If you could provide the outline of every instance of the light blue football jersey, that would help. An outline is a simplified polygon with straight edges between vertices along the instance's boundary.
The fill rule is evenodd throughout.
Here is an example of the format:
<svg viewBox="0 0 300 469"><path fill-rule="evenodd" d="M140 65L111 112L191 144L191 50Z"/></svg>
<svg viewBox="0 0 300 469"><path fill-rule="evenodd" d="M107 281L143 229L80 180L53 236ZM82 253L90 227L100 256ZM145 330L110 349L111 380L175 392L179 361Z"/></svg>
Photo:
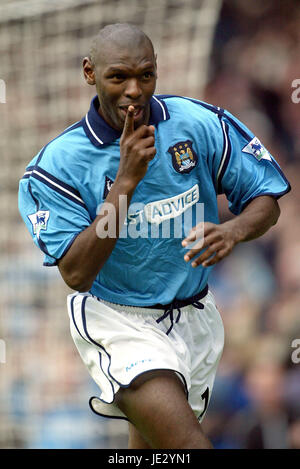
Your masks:
<svg viewBox="0 0 300 469"><path fill-rule="evenodd" d="M180 245L182 240L194 224L203 220L218 223L217 194L226 193L230 210L237 216L254 197L267 194L279 198L290 190L290 186L279 166L260 141L245 125L225 110L193 99L167 95L152 96L150 124L155 125L155 139L156 155L150 163L146 174L135 189L123 229L113 251L94 281L90 292L99 298L119 304L146 306L158 303L167 304L175 299L186 299L199 293L207 284L211 269L200 266L195 269L183 259L187 250ZM89 111L83 119L70 127L44 147L28 165L19 186L19 210L35 243L45 254L44 266L56 265L70 247L79 233L93 222L115 179L118 170L120 155L120 133L110 127L98 113L99 102L97 96L92 101Z"/></svg>

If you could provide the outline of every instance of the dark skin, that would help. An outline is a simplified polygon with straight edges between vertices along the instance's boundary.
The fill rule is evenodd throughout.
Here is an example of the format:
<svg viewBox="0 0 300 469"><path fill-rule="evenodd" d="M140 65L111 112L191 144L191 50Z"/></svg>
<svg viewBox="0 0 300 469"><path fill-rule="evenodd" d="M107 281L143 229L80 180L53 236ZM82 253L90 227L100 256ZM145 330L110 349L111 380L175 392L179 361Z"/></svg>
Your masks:
<svg viewBox="0 0 300 469"><path fill-rule="evenodd" d="M252 240L264 234L270 227L276 223L280 214L280 209L278 203L273 197L267 196L261 196L254 199L243 211L240 215L227 222L218 225L208 222L204 222L204 227L199 225L193 228L188 236L182 241L182 245L187 248L190 244L195 242L204 228L204 238L199 243L199 248L196 244L183 256L186 262L191 261L192 268L201 265L204 267L212 266L230 254L236 244ZM198 258L197 255L202 249L206 249Z"/></svg>
<svg viewBox="0 0 300 469"><path fill-rule="evenodd" d="M109 46L97 64L93 65L87 56L83 61L83 69L85 78L88 84L96 86L103 118L112 126L118 130L122 131L120 142L120 164L115 181L106 199L107 204L111 204L115 207L116 219L116 234L120 230L119 221L123 223L135 188L146 173L149 161L153 159L156 152L153 126L148 126L150 111L150 99L154 92L156 83L156 61L151 47L145 42L139 53L132 53L130 48L123 47L121 52L117 52L115 45ZM86 291L90 289L95 278L111 253L118 238L110 237L99 239L99 223L107 214L104 206L92 224L79 235L67 253L59 262L59 269L66 283L72 288L79 291ZM127 207L120 207L119 195L126 195Z"/></svg>
<svg viewBox="0 0 300 469"><path fill-rule="evenodd" d="M120 30L116 40L113 35L110 40L101 44L101 53L94 64L88 56L83 59L83 70L87 84L96 86L100 104L99 112L109 125L122 132L120 143L120 164L114 183L105 201L115 208L116 231L114 236L105 236L105 229L111 216L105 203L93 223L79 234L68 251L58 264L62 277L70 288L83 292L90 289L97 275L114 249L120 229L123 225L132 196L136 187L146 174L149 163L156 155L154 127L149 125L150 101L156 87L156 59L150 43L142 37L135 37L135 41L127 39L120 42ZM129 448L204 448L209 449L213 447L205 436L199 423L189 405L181 382L175 373L164 370L148 372L139 377L127 388L119 390L116 397L116 403L127 416L130 422ZM205 267L219 262L230 253L236 244L256 238L264 233L277 221L280 211L276 200L268 196L262 196L253 200L240 215L225 223L220 224L204 223L204 243L189 250L189 245L199 237L200 225L196 226L182 243L187 249L184 259L194 267L201 264ZM120 202L119 195L126 196L125 201ZM138 39L139 47L135 47ZM204 247L205 251L199 255Z"/></svg>
<svg viewBox="0 0 300 469"><path fill-rule="evenodd" d="M91 85L95 85L100 104L99 113L111 127L121 131L123 130L127 109L129 105L133 105L135 109L134 127L136 128L142 125L147 125L150 117L150 99L154 92L157 78L156 68L156 59L151 44L144 40L139 49L133 44L130 48L123 45L120 47L119 43L111 42L108 47L103 47L96 63L92 63L90 57L85 57L83 61L83 69L86 81Z"/></svg>

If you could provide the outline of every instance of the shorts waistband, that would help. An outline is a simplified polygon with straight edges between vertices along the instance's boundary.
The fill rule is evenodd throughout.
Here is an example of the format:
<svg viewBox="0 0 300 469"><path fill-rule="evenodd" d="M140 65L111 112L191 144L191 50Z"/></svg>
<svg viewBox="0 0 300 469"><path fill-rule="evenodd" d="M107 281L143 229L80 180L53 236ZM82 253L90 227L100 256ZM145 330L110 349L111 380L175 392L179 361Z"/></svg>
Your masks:
<svg viewBox="0 0 300 469"><path fill-rule="evenodd" d="M200 300L206 296L209 288L207 284L206 287L198 293L198 294L183 300L178 299L174 299L171 303L167 304L157 304L149 306L146 306L146 308L155 309L160 309L164 310L169 308L178 309L192 304Z"/></svg>
<svg viewBox="0 0 300 469"><path fill-rule="evenodd" d="M175 299L169 304L160 304L141 306L134 306L118 304L112 303L99 298L91 294L92 297L105 304L118 310L119 308L123 309L128 312L134 312L138 311L139 313L143 312L147 313L153 309L159 310L163 310L163 314L155 320L159 323L169 317L170 319L170 326L166 332L167 336L171 331L175 323L179 322L181 315L181 308L191 305L200 310L204 309L204 305L199 301L206 296L209 289L208 284L207 286L198 293L198 294L183 300ZM174 311L177 310L177 317L174 322Z"/></svg>
<svg viewBox="0 0 300 469"><path fill-rule="evenodd" d="M187 299L183 300L174 300L167 305L155 305L154 308L159 309L163 309L164 311L161 317L156 320L157 324L169 317L170 319L170 325L166 333L168 335L174 327L174 310L177 310L177 317L175 323L179 322L181 315L181 308L189 305L193 305L198 310L204 309L204 305L199 301L204 297L205 297L208 291L208 285L203 290L196 295Z"/></svg>
<svg viewBox="0 0 300 469"><path fill-rule="evenodd" d="M139 309L154 309L165 310L170 308L175 309L179 309L191 305L205 297L208 293L209 287L207 284L199 293L191 297L182 300L178 299L174 299L171 303L165 304L159 304L159 303L152 305L142 305L144 306L136 305L126 305L124 304L111 302L98 297L90 293L89 294L94 298L101 302L126 308L126 309L133 308L134 310Z"/></svg>

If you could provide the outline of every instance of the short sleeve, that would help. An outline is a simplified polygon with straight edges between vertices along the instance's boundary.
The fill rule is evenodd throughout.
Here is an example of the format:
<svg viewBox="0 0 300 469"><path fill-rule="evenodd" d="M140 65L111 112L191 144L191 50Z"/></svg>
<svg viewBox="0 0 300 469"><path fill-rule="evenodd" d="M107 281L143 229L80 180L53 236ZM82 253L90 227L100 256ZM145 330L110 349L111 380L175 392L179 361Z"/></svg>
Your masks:
<svg viewBox="0 0 300 469"><path fill-rule="evenodd" d="M48 266L57 265L57 261L66 253L79 233L91 224L90 216L85 204L77 190L38 166L29 166L19 184L19 194L18 201L20 213L36 245L45 253L44 264Z"/></svg>
<svg viewBox="0 0 300 469"><path fill-rule="evenodd" d="M213 172L215 179L215 184L218 194L224 193L229 201L229 209L237 216L253 198L263 195L271 195L277 199L291 190L290 185L277 162L260 141L246 126L228 112L220 112L219 118L219 134L215 141L218 143L214 156L214 163ZM219 137L222 133L222 139Z"/></svg>

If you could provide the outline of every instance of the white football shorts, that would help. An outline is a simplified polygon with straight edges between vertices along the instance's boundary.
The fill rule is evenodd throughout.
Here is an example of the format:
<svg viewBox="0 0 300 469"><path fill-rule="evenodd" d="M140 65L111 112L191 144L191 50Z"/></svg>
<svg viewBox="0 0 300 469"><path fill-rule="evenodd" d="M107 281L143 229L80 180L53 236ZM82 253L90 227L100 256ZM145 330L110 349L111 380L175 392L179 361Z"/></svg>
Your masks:
<svg viewBox="0 0 300 469"><path fill-rule="evenodd" d="M209 291L199 302L177 309L166 311L158 309L118 305L101 300L88 293L75 293L68 296L68 311L70 319L71 334L81 357L92 377L100 389L99 397L92 397L89 402L92 410L102 416L128 419L114 403L114 398L120 387L128 387L133 380L143 373L152 370L172 370L178 374L184 384L189 404L201 423L208 406L219 361L223 350L224 340L223 322L216 307L213 294Z"/></svg>

